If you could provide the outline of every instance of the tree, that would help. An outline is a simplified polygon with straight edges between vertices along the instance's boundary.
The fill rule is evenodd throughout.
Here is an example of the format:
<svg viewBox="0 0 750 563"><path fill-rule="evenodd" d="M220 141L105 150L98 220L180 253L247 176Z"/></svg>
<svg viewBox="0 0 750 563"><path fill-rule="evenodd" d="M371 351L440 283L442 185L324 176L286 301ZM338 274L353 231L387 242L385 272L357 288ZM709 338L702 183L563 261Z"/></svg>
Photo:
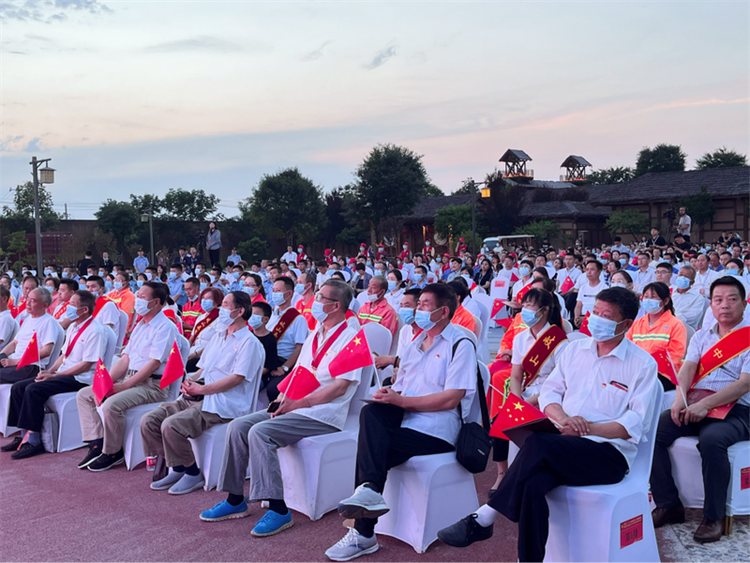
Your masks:
<svg viewBox="0 0 750 563"><path fill-rule="evenodd" d="M540 242L545 239L550 240L559 238L562 234L562 230L559 224L548 220L537 220L516 228L514 232L515 235L530 235Z"/></svg>
<svg viewBox="0 0 750 563"><path fill-rule="evenodd" d="M625 232L631 234L635 240L638 240L638 235L646 234L649 229L649 220L647 216L636 210L630 209L619 211L613 211L605 223L605 226L613 236L619 232Z"/></svg>
<svg viewBox="0 0 750 563"><path fill-rule="evenodd" d="M296 167L282 170L273 175L264 175L250 197L241 204L240 209L257 227L259 231L263 233L269 238L286 238L287 244L293 245L296 237L308 241L316 240L320 231L327 225L326 210L323 200L322 190L309 179L301 175Z"/></svg>
<svg viewBox="0 0 750 563"><path fill-rule="evenodd" d="M490 189L490 197L478 199L477 205L483 207L483 214L488 224L489 230L493 235L510 234L521 223L520 212L525 203L526 188L522 185L505 183L501 173L495 170L491 173L487 174L485 179L486 187Z"/></svg>
<svg viewBox="0 0 750 563"><path fill-rule="evenodd" d="M220 199L212 194L206 194L204 190L200 189L192 190L175 189L171 188L160 202L163 210L162 217L168 219L174 219L191 222L204 222L210 214L215 213Z"/></svg>
<svg viewBox="0 0 750 563"><path fill-rule="evenodd" d="M163 207L162 201L156 196L152 194L148 194L141 196L137 196L131 193L130 198L130 203L137 211L140 214L148 213L150 211L155 215L161 211Z"/></svg>
<svg viewBox="0 0 750 563"><path fill-rule="evenodd" d="M376 228L384 218L409 214L420 200L428 196L442 193L432 185L422 161L422 156L405 147L388 144L378 144L367 156L355 171L356 184L348 187L347 192L352 196L347 201L351 217L365 221L370 230L372 243L376 244Z"/></svg>
<svg viewBox="0 0 750 563"><path fill-rule="evenodd" d="M9 263L9 268L17 272L24 263L35 263L36 259L36 255L32 256L28 254L28 248L29 246L25 231L17 231L10 234L5 243L5 247L0 249L0 255L7 255L11 260L14 256L17 260L12 264Z"/></svg>
<svg viewBox="0 0 750 563"><path fill-rule="evenodd" d="M594 171L587 174L585 183L597 185L602 185L623 183L632 180L635 175L635 170L630 167L613 167Z"/></svg>
<svg viewBox="0 0 750 563"><path fill-rule="evenodd" d="M461 187L451 193L450 195L454 195L469 194L476 193L476 187L473 179L469 178L462 182Z"/></svg>
<svg viewBox="0 0 750 563"><path fill-rule="evenodd" d="M472 213L472 205L449 205L438 210L435 217L434 227L437 234L450 239L452 244L453 239L462 237L469 243L471 243L473 234L471 217ZM476 226L477 242L480 243L482 239L487 232L487 225L483 214L477 209L476 218Z"/></svg>
<svg viewBox="0 0 750 563"><path fill-rule="evenodd" d="M117 243L117 246L120 253L124 252L127 246L133 242L136 226L140 224L140 214L136 208L131 204L126 202L119 202L108 198L95 214L98 223L98 227L103 232L112 234Z"/></svg>
<svg viewBox="0 0 750 563"><path fill-rule="evenodd" d="M258 262L267 257L269 245L267 241L263 240L258 237L254 237L250 239L242 242L237 245L238 253L242 256L243 260L249 263Z"/></svg>
<svg viewBox="0 0 750 563"><path fill-rule="evenodd" d="M17 185L14 192L13 209L3 206L3 221L7 222L9 231L19 231L34 232L34 183L29 181L24 184ZM50 193L44 185L40 184L39 189L40 223L42 232L56 229L61 217L54 211L52 197Z"/></svg>
<svg viewBox="0 0 750 563"><path fill-rule="evenodd" d="M681 198L679 202L679 207L686 207L687 211L691 218L692 223L698 226L698 240L702 240L703 231L703 227L710 222L711 222L716 212L716 208L713 199L708 192L707 187L702 186L699 193L694 195Z"/></svg>
<svg viewBox="0 0 750 563"><path fill-rule="evenodd" d="M640 176L647 173L654 173L680 171L685 171L686 155L679 145L658 144L652 149L645 147L639 153L636 164L635 176Z"/></svg>
<svg viewBox="0 0 750 563"><path fill-rule="evenodd" d="M696 160L696 170L703 170L713 168L723 168L743 166L747 166L747 160L746 156L731 150L727 150L725 146L711 153L706 153Z"/></svg>

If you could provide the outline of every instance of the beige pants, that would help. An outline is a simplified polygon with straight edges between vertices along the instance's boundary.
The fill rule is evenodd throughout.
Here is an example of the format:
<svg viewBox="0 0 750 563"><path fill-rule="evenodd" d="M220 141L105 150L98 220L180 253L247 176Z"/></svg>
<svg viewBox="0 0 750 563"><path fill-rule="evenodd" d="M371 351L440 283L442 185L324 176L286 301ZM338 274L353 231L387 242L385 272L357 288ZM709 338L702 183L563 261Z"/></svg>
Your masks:
<svg viewBox="0 0 750 563"><path fill-rule="evenodd" d="M90 441L103 438L103 453L113 455L122 449L125 431L126 411L131 408L139 405L164 401L168 394L168 389L160 390L158 379L149 378L136 386L118 393L105 399L102 405L102 418L98 414L95 397L91 387L86 387L77 392L77 401L83 441Z"/></svg>
<svg viewBox="0 0 750 563"><path fill-rule="evenodd" d="M201 410L202 402L189 401L181 397L178 401L165 403L153 411L142 417L140 425L143 443L144 453L147 457L160 455L165 457L168 467L191 466L195 461L193 450L188 438L197 438L210 428L216 425L230 422L231 418L223 418L216 414Z"/></svg>

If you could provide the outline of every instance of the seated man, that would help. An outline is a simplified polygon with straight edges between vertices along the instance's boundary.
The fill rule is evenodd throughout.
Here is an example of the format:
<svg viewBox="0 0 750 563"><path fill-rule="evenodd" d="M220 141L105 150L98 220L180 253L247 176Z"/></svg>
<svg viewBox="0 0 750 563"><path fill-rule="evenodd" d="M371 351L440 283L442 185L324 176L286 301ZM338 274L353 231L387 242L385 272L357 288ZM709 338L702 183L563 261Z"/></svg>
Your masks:
<svg viewBox="0 0 750 563"><path fill-rule="evenodd" d="M203 487L205 481L195 459L189 438L197 438L214 425L223 424L254 411L253 397L256 383L260 377L266 355L259 340L253 336L247 325L251 315L251 298L243 292L233 292L224 297L218 318L214 322L216 332L206 347L198 363L198 371L182 383L182 396L173 402L164 403L143 417L140 424L144 453L147 457L164 456L170 471L163 479L151 483L152 490L167 490L171 494L186 494ZM197 383L202 378L204 383Z"/></svg>
<svg viewBox="0 0 750 563"><path fill-rule="evenodd" d="M457 295L458 302L458 306L451 320L452 324L458 325L467 329L478 337L476 320L473 314L463 307L463 302L469 295L468 287L462 278L457 278L448 283Z"/></svg>
<svg viewBox="0 0 750 563"><path fill-rule="evenodd" d="M58 299L58 303L52 313L53 317L58 321L61 327L65 330L73 323L70 318L66 313L68 306L73 295L79 288L78 282L72 279L62 279L59 284L59 288L57 293Z"/></svg>
<svg viewBox="0 0 750 563"><path fill-rule="evenodd" d="M295 372L316 380L318 388L296 400L283 396L267 411L261 411L231 421L227 433L222 468L219 479L218 490L228 493L228 498L200 515L201 520L215 521L248 516L250 511L243 495L249 460L251 473L249 502L269 501L269 509L251 531L252 535L262 537L276 534L293 525L292 517L284 502L283 485L277 449L295 443L305 437L332 433L343 429L351 401L361 377L361 367L332 378L328 368L330 363L357 334L345 321L345 313L351 299L351 291L343 281L327 280L319 291L312 309L319 326L305 341Z"/></svg>
<svg viewBox="0 0 750 563"><path fill-rule="evenodd" d="M399 314L403 325L399 332L397 348L395 356L380 355L375 358L374 364L377 369L382 369L388 366L393 366L393 375L383 381L383 385L390 385L396 381L400 360L406 347L423 331L415 322L415 315L419 297L421 290L417 288L406 289L404 293Z"/></svg>
<svg viewBox="0 0 750 563"><path fill-rule="evenodd" d="M563 351L555 368L543 385L539 397L540 409L561 426L561 434L538 432L529 436L487 505L480 507L477 512L438 532L438 538L449 545L463 547L492 536L494 520L501 514L519 524L518 555L520 561L543 561L548 533L549 510L545 497L548 492L561 485L585 486L617 483L623 479L635 459L638 443L647 431L655 404L657 365L653 357L624 337L638 313L639 301L633 292L620 287L603 290L597 297L588 323L593 337L571 342Z"/></svg>
<svg viewBox="0 0 750 563"><path fill-rule="evenodd" d="M674 289L672 293L672 298L675 310L675 316L681 320L696 331L700 329L709 301L693 287L696 275L695 269L688 265L683 265L679 270L678 275L674 284Z"/></svg>
<svg viewBox="0 0 750 563"><path fill-rule="evenodd" d="M90 276L86 281L86 289L96 297L97 301L93 316L102 326L109 326L119 338L119 310L117 306L109 297L105 295L105 283L104 279L98 276Z"/></svg>
<svg viewBox="0 0 750 563"><path fill-rule="evenodd" d="M476 386L476 353L470 339L450 322L458 306L456 294L447 284L429 284L420 293L415 321L422 330L403 351L396 383L390 388L382 388L373 396L374 404L365 405L361 411L357 458L356 490L353 495L339 504L339 513L346 518L355 518L355 523L343 539L326 551L326 556L333 561L346 561L378 550L378 544L374 531L378 517L389 511L382 496L389 469L403 463L414 456L444 453L454 451L461 423L457 406L463 401L464 412L468 412Z"/></svg>
<svg viewBox="0 0 750 563"><path fill-rule="evenodd" d="M22 459L34 456L44 452L40 434L45 412L45 404L48 398L57 394L77 391L92 384L97 361L104 356L107 340L105 330L92 316L96 301L95 297L88 291L78 289L68 301L66 317L72 322L67 330L61 354L49 369L40 371L36 378L25 379L14 383L11 389L11 398L8 413L8 425L21 428L24 432L1 450L10 452L20 445L19 449L10 458L15 459Z"/></svg>
<svg viewBox="0 0 750 563"><path fill-rule="evenodd" d="M182 278L184 271L183 265L177 262L170 265L170 271L168 275L167 284L170 296L177 306L181 308L187 301L187 299L184 288L184 281Z"/></svg>
<svg viewBox="0 0 750 563"><path fill-rule="evenodd" d="M19 328L18 324L11 314L9 307L11 296L10 290L4 285L0 285L0 350L4 349L6 345L12 341Z"/></svg>
<svg viewBox="0 0 750 563"><path fill-rule="evenodd" d="M165 401L169 389L160 389L161 375L178 333L175 324L165 316L162 310L167 298L166 284L155 282L146 282L136 293L135 312L142 317L135 327L119 361L111 368L110 375L114 383L113 389L102 404L102 419L99 415L95 396L91 387L82 388L77 395L77 400L83 441L89 443L89 452L79 464L79 468L99 472L124 462L123 444L125 429L125 418L127 409L142 404Z"/></svg>
<svg viewBox="0 0 750 563"><path fill-rule="evenodd" d="M373 322L380 324L389 330L395 339L398 328L398 315L394 309L385 298L388 287L388 282L386 278L382 276L375 276L369 281L367 292L367 302L360 307L358 314L358 318L361 325Z"/></svg>
<svg viewBox="0 0 750 563"><path fill-rule="evenodd" d="M0 383L14 383L28 379L34 379L40 371L49 365L55 341L59 333L59 329L55 326L58 322L46 311L51 303L51 296L45 288L36 288L29 292L25 305L25 310L28 315L14 339L5 346L0 355ZM18 368L17 366L35 334L39 353L40 363L25 366Z"/></svg>
<svg viewBox="0 0 750 563"><path fill-rule="evenodd" d="M717 323L698 331L689 343L685 361L677 376L681 392L676 394L671 410L662 412L657 433L651 477L651 489L656 508L653 512L654 527L684 522L684 511L674 482L668 449L677 438L684 436L698 436L702 463L705 496L702 522L694 535L694 541L701 543L718 541L723 533L727 492L730 476L730 466L726 450L733 444L750 439L750 329L743 319L746 295L743 284L736 277L726 276L713 281L710 288L710 306ZM735 403L724 419L708 418L707 413L717 407ZM703 397L696 401L688 400L687 409L683 397L692 389L698 390Z"/></svg>

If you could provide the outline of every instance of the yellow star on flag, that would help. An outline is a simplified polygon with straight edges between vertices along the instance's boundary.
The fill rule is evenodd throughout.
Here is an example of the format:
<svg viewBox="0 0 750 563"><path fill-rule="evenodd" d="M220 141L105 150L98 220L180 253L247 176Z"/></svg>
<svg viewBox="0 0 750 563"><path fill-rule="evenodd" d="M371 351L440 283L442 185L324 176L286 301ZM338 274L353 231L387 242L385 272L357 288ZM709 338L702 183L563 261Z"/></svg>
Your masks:
<svg viewBox="0 0 750 563"><path fill-rule="evenodd" d="M514 402L514 408L518 410L523 410L523 405L520 403L516 402L515 404Z"/></svg>
<svg viewBox="0 0 750 563"><path fill-rule="evenodd" d="M361 344L361 339L359 337L355 337L354 342L355 346L357 346Z"/></svg>

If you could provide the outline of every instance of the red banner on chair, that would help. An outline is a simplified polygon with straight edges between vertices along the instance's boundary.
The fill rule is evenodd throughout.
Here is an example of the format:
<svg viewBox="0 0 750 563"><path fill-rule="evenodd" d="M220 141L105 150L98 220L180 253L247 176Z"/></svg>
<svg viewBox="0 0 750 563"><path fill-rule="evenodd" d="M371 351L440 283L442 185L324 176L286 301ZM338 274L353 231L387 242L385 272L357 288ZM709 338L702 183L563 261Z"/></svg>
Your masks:
<svg viewBox="0 0 750 563"><path fill-rule="evenodd" d="M740 473L740 490L750 489L750 467L744 467L746 468L741 468Z"/></svg>
<svg viewBox="0 0 750 563"><path fill-rule="evenodd" d="M620 550L639 541L643 540L643 514L621 523L620 526Z"/></svg>

